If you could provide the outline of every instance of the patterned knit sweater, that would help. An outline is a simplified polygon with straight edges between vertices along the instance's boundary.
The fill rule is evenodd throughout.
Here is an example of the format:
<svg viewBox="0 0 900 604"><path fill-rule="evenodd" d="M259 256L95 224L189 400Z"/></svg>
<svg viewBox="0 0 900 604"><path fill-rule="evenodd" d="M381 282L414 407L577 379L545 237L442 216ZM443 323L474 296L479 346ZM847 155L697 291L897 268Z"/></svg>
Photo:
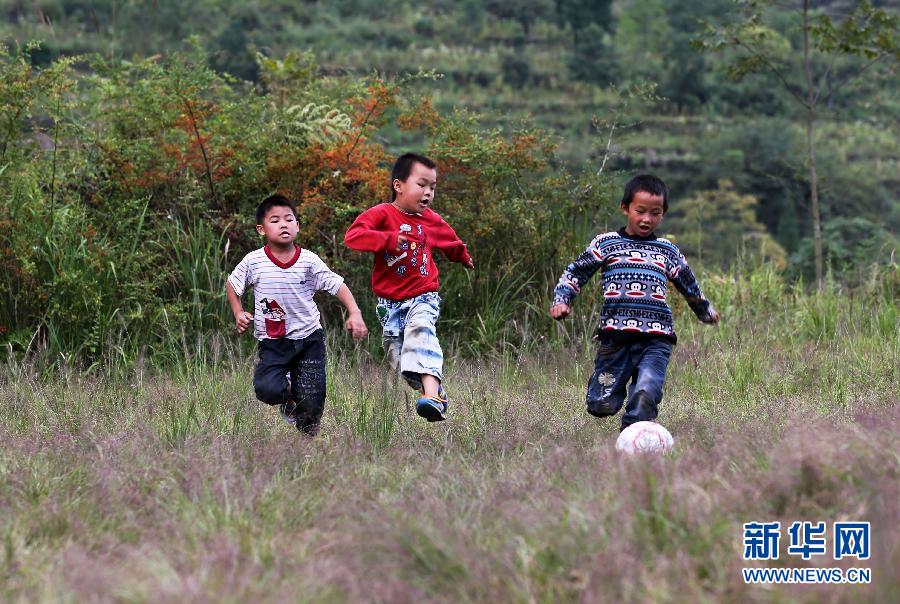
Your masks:
<svg viewBox="0 0 900 604"><path fill-rule="evenodd" d="M601 268L604 300L599 331L600 337L618 340L632 340L651 337L664 337L674 344L677 340L674 330L672 311L667 303L667 281L671 280L700 320L707 323L711 322L712 305L704 296L689 265L676 245L669 240L652 235L645 237L628 235L623 228L618 231L598 235L578 258L566 267L554 291L554 304L571 305L583 286Z"/></svg>

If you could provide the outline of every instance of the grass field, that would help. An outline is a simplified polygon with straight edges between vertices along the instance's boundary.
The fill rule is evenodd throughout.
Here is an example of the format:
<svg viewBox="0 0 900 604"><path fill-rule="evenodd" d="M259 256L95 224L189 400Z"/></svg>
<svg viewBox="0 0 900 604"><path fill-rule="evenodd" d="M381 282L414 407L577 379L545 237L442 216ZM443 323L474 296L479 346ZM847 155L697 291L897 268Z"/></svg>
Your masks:
<svg viewBox="0 0 900 604"><path fill-rule="evenodd" d="M806 295L778 283L767 283L765 274L744 282L707 279L704 286L724 317L717 330L679 316L680 341L672 360L660 421L674 433L677 447L667 458L625 459L613 450L618 420L595 420L583 412L584 387L592 366L592 345L577 321L560 327L558 344L471 358L451 354L446 370L452 417L444 423L427 425L411 409L410 392L397 385L378 356L332 337L328 405L321 435L312 441L300 436L251 394L252 356L238 353L231 338L216 339L200 354L163 370L139 363L80 372L33 361L9 361L0 374L0 600L12 602L478 601L507 602L890 602L900 593L900 393L900 342L897 299L891 291ZM742 523L777 520L783 524L781 558L770 566L871 567L871 585L745 586L740 568L767 564L743 561ZM872 522L872 556L865 562L821 556L807 562L786 554L788 525L795 520Z"/></svg>

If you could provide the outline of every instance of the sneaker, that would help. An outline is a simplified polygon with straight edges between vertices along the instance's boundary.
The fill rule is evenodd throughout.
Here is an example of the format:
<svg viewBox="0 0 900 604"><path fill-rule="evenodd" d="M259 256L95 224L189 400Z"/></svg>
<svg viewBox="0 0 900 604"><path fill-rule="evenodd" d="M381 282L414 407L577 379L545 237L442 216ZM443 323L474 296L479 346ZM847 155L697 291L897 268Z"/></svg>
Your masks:
<svg viewBox="0 0 900 604"><path fill-rule="evenodd" d="M447 408L449 405L449 399L442 385L443 384L439 384L437 398L443 402L444 406L444 411L446 414Z"/></svg>
<svg viewBox="0 0 900 604"><path fill-rule="evenodd" d="M293 425L297 425L297 419L295 414L296 410L296 405L292 400L279 405L279 412L282 420L289 424Z"/></svg>
<svg viewBox="0 0 900 604"><path fill-rule="evenodd" d="M423 396L416 401L416 411L418 415L424 418L429 422L441 421L446 419L447 403L440 398Z"/></svg>

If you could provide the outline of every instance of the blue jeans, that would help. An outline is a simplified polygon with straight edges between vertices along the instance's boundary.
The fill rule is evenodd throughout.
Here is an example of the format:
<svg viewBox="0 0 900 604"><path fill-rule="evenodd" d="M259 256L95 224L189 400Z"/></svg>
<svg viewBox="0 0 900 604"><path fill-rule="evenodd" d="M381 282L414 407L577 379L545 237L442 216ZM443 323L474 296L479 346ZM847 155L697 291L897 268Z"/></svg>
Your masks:
<svg viewBox="0 0 900 604"><path fill-rule="evenodd" d="M599 417L613 416L621 409L626 397L626 388L631 380L625 411L621 423L622 430L634 422L654 420L658 414L658 407L661 401L668 363L673 345L663 338L653 338L630 343L623 343L610 340L601 340L595 360L595 370L588 385L586 399L587 413Z"/></svg>
<svg viewBox="0 0 900 604"><path fill-rule="evenodd" d="M423 390L421 379L422 374L431 375L443 382L443 355L436 331L436 323L439 317L441 299L437 292L428 292L409 299L398 301L379 298L376 313L383 327L383 347L390 365L396 371L416 390Z"/></svg>

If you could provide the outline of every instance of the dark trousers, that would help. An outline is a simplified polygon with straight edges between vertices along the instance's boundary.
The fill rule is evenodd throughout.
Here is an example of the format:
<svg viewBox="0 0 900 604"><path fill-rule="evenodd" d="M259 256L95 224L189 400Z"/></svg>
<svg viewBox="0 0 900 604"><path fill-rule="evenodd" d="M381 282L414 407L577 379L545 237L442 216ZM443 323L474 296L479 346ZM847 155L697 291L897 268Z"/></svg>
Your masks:
<svg viewBox="0 0 900 604"><path fill-rule="evenodd" d="M614 415L621 409L626 397L626 388L630 380L631 385L628 390L627 403L621 423L622 430L634 422L654 420L658 414L658 406L661 402L668 363L673 344L662 338L653 338L629 343L601 340L595 361L595 370L588 385L586 400L588 413L598 417Z"/></svg>
<svg viewBox="0 0 900 604"><path fill-rule="evenodd" d="M324 409L326 390L326 353L323 329L319 329L303 339L264 339L259 342L258 352L259 357L254 376L254 386L256 395L259 400L270 405L277 405L293 401L298 428L305 430L317 427Z"/></svg>

